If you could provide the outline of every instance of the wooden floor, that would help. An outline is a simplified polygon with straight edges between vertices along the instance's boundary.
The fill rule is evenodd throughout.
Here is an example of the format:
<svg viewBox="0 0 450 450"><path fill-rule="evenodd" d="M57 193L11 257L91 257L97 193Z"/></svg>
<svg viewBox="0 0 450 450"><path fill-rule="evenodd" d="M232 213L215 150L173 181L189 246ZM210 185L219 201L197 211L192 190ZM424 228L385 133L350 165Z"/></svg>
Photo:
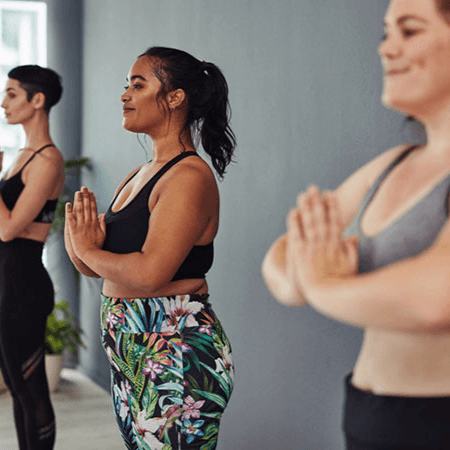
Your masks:
<svg viewBox="0 0 450 450"><path fill-rule="evenodd" d="M52 399L57 421L57 436L55 450L124 450L125 446L120 436L114 417L109 393L102 389L76 370L70 369L63 369L62 376L58 389L52 395ZM18 450L18 447L13 420L11 399L9 394L1 394L0 399L0 450Z"/></svg>

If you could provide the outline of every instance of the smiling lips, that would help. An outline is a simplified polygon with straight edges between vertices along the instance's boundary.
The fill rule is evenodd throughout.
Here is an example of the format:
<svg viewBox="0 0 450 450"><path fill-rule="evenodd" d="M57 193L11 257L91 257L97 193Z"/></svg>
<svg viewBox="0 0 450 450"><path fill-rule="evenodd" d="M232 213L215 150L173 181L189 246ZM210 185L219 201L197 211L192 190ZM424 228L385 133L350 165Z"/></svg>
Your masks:
<svg viewBox="0 0 450 450"><path fill-rule="evenodd" d="M400 75L405 73L408 72L409 69L407 68L403 68L405 69L390 69L385 71L385 76L391 76Z"/></svg>

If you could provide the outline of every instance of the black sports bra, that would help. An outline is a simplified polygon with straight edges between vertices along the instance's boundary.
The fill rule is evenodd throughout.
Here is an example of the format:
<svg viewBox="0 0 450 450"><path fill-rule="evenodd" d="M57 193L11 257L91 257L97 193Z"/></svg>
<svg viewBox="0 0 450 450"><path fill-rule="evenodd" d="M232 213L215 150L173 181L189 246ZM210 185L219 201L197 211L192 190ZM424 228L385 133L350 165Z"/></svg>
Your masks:
<svg viewBox="0 0 450 450"><path fill-rule="evenodd" d="M0 180L0 194L7 208L11 211L14 207L25 186L22 180L21 175L24 169L34 157L38 153L46 148L55 145L51 144L48 144L39 149L35 152L15 175L10 178ZM46 202L38 215L33 222L42 223L52 223L55 217L55 212L58 200L59 199L51 199Z"/></svg>
<svg viewBox="0 0 450 450"><path fill-rule="evenodd" d="M116 212L112 212L112 206L120 192L114 198L105 215L106 231L106 236L103 249L114 253L123 254L141 251L148 233L150 214L148 203L151 192L157 181L175 164L186 157L199 155L195 152L189 151L178 155L167 163L154 175L128 204ZM194 246L175 274L171 281L186 279L204 278L213 263L213 242L206 245ZM129 182L136 174L136 172L125 184Z"/></svg>

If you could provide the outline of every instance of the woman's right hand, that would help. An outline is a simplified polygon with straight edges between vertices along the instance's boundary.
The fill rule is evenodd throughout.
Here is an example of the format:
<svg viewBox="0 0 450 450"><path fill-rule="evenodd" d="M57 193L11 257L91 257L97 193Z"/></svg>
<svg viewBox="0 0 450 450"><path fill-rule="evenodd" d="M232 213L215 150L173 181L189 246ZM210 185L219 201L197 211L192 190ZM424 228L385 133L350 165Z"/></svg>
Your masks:
<svg viewBox="0 0 450 450"><path fill-rule="evenodd" d="M69 222L66 217L64 229L64 235L65 247L69 257L79 272L89 277L100 278L100 276L89 268L76 254L73 248L71 235L70 230Z"/></svg>
<svg viewBox="0 0 450 450"><path fill-rule="evenodd" d="M297 208L291 211L288 217L288 254L291 254L294 277L304 290L307 296L314 290L334 280L356 275L358 271L358 236L342 237L343 229L340 217L338 201L335 195L329 192L323 194L313 185L306 192L299 195Z"/></svg>

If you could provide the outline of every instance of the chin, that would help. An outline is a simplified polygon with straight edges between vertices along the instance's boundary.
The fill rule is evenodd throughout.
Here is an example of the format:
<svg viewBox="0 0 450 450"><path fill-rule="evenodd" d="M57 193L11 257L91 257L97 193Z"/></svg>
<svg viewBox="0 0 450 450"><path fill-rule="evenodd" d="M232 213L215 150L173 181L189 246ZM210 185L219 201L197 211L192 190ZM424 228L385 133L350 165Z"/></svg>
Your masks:
<svg viewBox="0 0 450 450"><path fill-rule="evenodd" d="M418 111L422 109L423 104L421 101L417 101L417 99L412 99L411 96L400 96L398 91L393 95L387 92L384 92L381 98L382 104L388 109L394 110L408 116L416 116Z"/></svg>

